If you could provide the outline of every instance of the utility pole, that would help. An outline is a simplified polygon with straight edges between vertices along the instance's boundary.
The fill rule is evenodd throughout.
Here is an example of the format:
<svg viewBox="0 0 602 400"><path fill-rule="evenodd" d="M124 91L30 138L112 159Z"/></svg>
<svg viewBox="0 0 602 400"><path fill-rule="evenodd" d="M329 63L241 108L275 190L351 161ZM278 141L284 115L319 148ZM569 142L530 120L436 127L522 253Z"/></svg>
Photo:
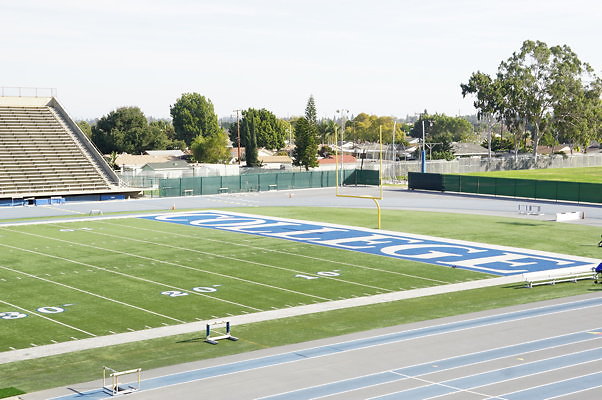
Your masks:
<svg viewBox="0 0 602 400"><path fill-rule="evenodd" d="M422 123L422 151L421 155L422 155L421 171L422 173L426 173L426 156L425 129L425 121L423 118ZM429 124L429 128L433 126L433 122L428 120Z"/></svg>
<svg viewBox="0 0 602 400"><path fill-rule="evenodd" d="M237 112L236 113L237 119L237 131L238 159L238 163L240 166L241 162L241 156L240 137L240 131L239 112L243 110L238 109L233 111Z"/></svg>
<svg viewBox="0 0 602 400"><path fill-rule="evenodd" d="M421 166L421 171L422 173L426 173L426 158L425 139L425 129L424 120L422 120L422 139Z"/></svg>

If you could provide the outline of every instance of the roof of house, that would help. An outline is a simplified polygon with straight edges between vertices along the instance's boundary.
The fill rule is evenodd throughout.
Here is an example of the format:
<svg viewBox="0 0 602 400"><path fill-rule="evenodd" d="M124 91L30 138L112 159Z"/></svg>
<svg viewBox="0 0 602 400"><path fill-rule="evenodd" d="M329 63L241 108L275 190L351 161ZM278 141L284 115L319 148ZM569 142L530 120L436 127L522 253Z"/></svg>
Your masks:
<svg viewBox="0 0 602 400"><path fill-rule="evenodd" d="M144 166L143 169L160 170L176 170L189 169L190 167L188 163L183 160L177 159L171 161L156 163L149 163Z"/></svg>
<svg viewBox="0 0 602 400"><path fill-rule="evenodd" d="M456 156L479 156L488 155L488 149L485 148L477 144L471 143L456 142L452 144L452 150Z"/></svg>
<svg viewBox="0 0 602 400"><path fill-rule="evenodd" d="M115 163L118 166L141 167L149 163L158 163L165 162L178 158L171 156L147 155L133 155L124 153L117 156ZM110 156L104 156L106 157L110 159Z"/></svg>
<svg viewBox="0 0 602 400"><path fill-rule="evenodd" d="M292 159L288 156L258 156L259 161L263 163L269 163L292 164Z"/></svg>
<svg viewBox="0 0 602 400"><path fill-rule="evenodd" d="M145 151L145 154L155 156L167 156L178 157L182 157L186 154L183 151L179 150L149 150Z"/></svg>
<svg viewBox="0 0 602 400"><path fill-rule="evenodd" d="M340 155L338 156L328 156L324 158L318 160L319 165L323 165L334 164L338 162L347 163L354 163L357 161L356 157L355 157L351 155L343 155L341 160L341 156Z"/></svg>
<svg viewBox="0 0 602 400"><path fill-rule="evenodd" d="M560 145L553 146L549 146L539 145L537 148L537 153L540 154L544 155L562 152L567 154L571 152L571 149L569 145L564 144L560 144Z"/></svg>

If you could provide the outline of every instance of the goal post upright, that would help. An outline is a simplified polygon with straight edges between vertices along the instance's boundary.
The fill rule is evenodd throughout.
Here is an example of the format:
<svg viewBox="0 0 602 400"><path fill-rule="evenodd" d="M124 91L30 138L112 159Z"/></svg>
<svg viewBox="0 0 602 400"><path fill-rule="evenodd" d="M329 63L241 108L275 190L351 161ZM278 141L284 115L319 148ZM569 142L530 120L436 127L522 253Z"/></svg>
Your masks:
<svg viewBox="0 0 602 400"><path fill-rule="evenodd" d="M381 209L379 201L383 199L382 173L383 157L382 124L379 128L379 142L380 146L379 151L379 161L378 188L379 186L378 196L368 195L357 195L341 194L339 191L339 187L344 184L344 152L342 148L343 137L344 133L341 134L341 174L343 175L339 183L339 145L337 131L335 127L335 144L336 142L335 151L335 193L336 197L358 198L363 199L370 199L374 201L377 209L377 225L378 229L381 229Z"/></svg>

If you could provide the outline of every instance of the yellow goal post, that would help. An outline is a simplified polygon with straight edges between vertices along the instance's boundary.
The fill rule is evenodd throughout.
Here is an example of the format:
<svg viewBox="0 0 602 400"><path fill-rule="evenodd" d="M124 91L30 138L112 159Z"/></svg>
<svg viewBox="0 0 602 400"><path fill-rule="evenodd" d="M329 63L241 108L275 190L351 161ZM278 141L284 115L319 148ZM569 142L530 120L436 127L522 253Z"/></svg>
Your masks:
<svg viewBox="0 0 602 400"><path fill-rule="evenodd" d="M344 131L341 135L341 157L339 157L339 144L337 132L335 128L335 179L336 197L343 197L374 200L377 210L377 223L378 229L381 229L381 210L379 201L383 199L382 173L383 169L383 150L382 129L382 125L379 128L379 167L378 190L378 195L364 194L356 195L346 194L342 194L339 189L344 182L344 153L342 149ZM339 170L339 162L341 162L341 167Z"/></svg>

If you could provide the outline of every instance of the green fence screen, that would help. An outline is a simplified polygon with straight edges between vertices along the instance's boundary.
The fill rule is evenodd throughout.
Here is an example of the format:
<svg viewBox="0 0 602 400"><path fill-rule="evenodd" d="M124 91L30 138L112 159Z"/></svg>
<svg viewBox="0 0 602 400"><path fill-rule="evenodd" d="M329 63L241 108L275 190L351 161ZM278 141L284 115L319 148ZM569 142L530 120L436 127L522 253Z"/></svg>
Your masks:
<svg viewBox="0 0 602 400"><path fill-rule="evenodd" d="M216 194L293 189L331 187L336 186L336 171L309 171L307 172L286 172L245 174L237 176L195 177L164 179L158 179L158 191L152 194L162 197L168 197ZM367 170L346 170L340 172L344 185L379 185L380 179L379 171Z"/></svg>
<svg viewBox="0 0 602 400"><path fill-rule="evenodd" d="M594 203L602 203L602 184L571 182L522 179L485 177L462 175L447 175L441 174L408 172L408 189L415 189L458 192L525 198Z"/></svg>

